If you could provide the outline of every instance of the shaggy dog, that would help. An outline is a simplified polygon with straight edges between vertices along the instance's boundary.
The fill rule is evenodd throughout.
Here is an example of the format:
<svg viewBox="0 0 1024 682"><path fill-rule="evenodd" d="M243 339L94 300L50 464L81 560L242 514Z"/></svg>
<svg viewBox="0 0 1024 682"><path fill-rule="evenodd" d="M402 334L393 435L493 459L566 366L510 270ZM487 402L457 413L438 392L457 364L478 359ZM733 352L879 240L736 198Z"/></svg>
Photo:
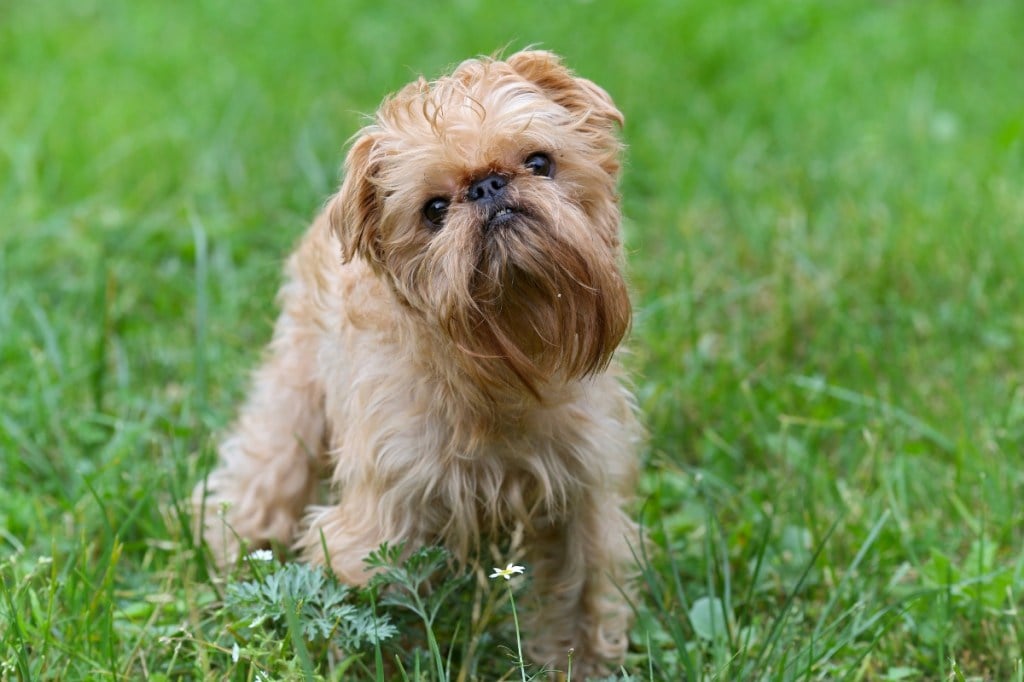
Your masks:
<svg viewBox="0 0 1024 682"><path fill-rule="evenodd" d="M631 306L623 277L618 194L621 114L603 89L573 74L551 52L523 51L504 59L471 59L434 83L419 79L384 101L372 123L357 133L347 157L343 184L288 261L273 340L232 433L220 446L218 466L194 494L205 540L221 562L230 562L245 544L293 543L308 562L328 563L342 580L358 585L369 578L362 559L382 543L443 544L463 561L480 548L482 538L507 537L516 526L522 529L532 596L524 626L530 658L543 665L557 664L573 648L574 669L597 674L624 657L631 612L621 590L628 589L637 531L626 511L634 487L640 431L630 390L615 354L630 324ZM331 476L328 505L311 506L321 473Z"/></svg>

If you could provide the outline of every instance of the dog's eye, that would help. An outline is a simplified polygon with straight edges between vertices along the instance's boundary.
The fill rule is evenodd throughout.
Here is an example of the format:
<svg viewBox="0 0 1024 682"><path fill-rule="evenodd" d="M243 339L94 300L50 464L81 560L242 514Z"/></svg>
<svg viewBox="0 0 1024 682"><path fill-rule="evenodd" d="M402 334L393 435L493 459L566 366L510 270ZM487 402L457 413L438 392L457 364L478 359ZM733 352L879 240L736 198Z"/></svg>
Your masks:
<svg viewBox="0 0 1024 682"><path fill-rule="evenodd" d="M524 163L527 168L535 175L551 178L554 173L554 164L551 158L547 154L536 152L527 157Z"/></svg>
<svg viewBox="0 0 1024 682"><path fill-rule="evenodd" d="M434 227L439 228L443 225L450 202L442 197L436 197L427 201L423 208L423 214L427 221Z"/></svg>

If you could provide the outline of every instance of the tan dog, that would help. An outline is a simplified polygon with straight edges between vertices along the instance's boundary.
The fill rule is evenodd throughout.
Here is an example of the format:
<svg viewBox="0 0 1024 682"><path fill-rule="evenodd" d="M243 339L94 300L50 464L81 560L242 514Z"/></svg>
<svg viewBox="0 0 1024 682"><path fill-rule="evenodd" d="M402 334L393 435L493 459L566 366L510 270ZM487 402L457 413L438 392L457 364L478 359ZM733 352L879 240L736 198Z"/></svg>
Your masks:
<svg viewBox="0 0 1024 682"><path fill-rule="evenodd" d="M220 448L220 465L195 492L196 505L205 506L205 539L222 563L238 556L240 538L251 544L294 543L309 562L329 562L338 577L355 584L368 579L362 559L383 542L444 543L463 561L487 538L506 537L517 525L525 529L526 564L533 581L531 609L524 626L529 654L537 663L563 666L572 647L576 669L596 673L624 656L631 611L618 589L627 587L637 530L624 509L633 491L641 430L615 352L629 325L631 308L621 272L620 215L616 186L621 148L615 133L623 118L603 89L570 73L551 52L523 51L503 60L470 60L433 84L420 79L384 102L372 123L358 134L347 158L343 185L289 260L274 337L234 431ZM330 506L309 507L320 471L331 473Z"/></svg>

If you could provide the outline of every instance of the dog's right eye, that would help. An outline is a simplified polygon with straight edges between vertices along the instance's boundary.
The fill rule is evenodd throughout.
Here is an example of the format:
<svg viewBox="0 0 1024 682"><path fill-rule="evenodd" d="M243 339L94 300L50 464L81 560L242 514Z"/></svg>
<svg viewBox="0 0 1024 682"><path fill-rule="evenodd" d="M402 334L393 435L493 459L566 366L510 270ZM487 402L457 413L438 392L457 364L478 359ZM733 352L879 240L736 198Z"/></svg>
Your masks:
<svg viewBox="0 0 1024 682"><path fill-rule="evenodd" d="M423 214L425 218L433 227L438 228L442 227L445 219L450 202L446 199L440 197L436 197L427 201L423 208Z"/></svg>

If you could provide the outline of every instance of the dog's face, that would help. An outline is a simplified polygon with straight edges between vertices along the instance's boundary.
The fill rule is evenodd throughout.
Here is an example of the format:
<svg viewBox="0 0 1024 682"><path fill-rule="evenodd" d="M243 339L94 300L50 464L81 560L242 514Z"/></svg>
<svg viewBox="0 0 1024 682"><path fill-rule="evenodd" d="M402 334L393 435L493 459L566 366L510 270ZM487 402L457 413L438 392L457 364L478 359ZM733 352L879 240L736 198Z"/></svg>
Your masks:
<svg viewBox="0 0 1024 682"><path fill-rule="evenodd" d="M457 347L461 367L486 390L523 390L536 396L547 381L577 378L603 369L629 326L630 303L620 270L619 212L616 185L621 147L615 133L623 118L606 93L591 82L574 76L551 53L525 50L503 61L473 60L463 63L451 75L431 83L419 79L383 103L373 123L359 133L347 158L345 181L328 210L346 259L365 258L413 313L445 334Z"/></svg>

